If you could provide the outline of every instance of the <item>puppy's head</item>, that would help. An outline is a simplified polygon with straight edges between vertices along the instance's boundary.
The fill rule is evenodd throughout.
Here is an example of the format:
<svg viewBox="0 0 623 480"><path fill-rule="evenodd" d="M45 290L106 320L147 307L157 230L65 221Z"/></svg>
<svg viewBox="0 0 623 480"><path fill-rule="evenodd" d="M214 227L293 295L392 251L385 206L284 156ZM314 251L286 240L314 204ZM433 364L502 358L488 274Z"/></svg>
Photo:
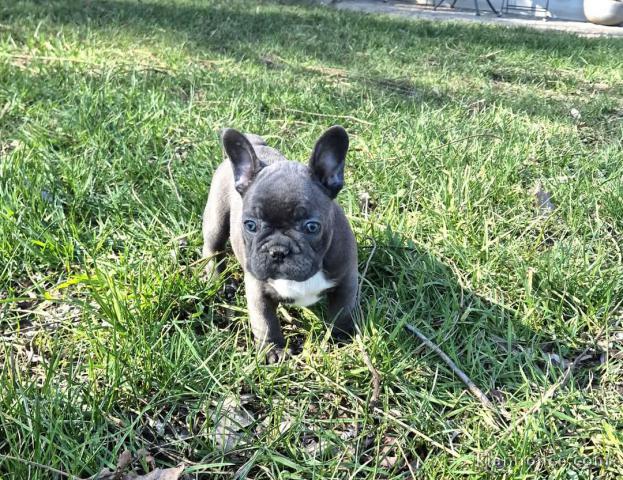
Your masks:
<svg viewBox="0 0 623 480"><path fill-rule="evenodd" d="M286 161L266 165L261 162L251 144L244 135L232 129L224 130L222 138L224 149L232 164L235 187L243 199L242 229L246 253L246 269L259 280L280 279L303 281L311 277L321 269L323 259L331 244L335 211L333 201L343 186L344 176L344 164L349 142L347 132L339 125L328 129L317 141L308 164Z"/></svg>

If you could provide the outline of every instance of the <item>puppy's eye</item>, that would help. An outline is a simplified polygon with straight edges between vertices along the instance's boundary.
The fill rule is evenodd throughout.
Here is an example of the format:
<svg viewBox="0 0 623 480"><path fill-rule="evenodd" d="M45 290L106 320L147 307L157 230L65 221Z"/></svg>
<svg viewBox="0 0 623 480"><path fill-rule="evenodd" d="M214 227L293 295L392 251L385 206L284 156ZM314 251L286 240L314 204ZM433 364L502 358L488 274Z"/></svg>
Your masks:
<svg viewBox="0 0 623 480"><path fill-rule="evenodd" d="M251 220L246 220L244 223L245 229L248 231L253 233L257 231L257 225L255 221Z"/></svg>
<svg viewBox="0 0 623 480"><path fill-rule="evenodd" d="M305 222L304 228L307 233L311 233L311 234L319 232L321 227L319 223L314 221L310 221L306 223Z"/></svg>

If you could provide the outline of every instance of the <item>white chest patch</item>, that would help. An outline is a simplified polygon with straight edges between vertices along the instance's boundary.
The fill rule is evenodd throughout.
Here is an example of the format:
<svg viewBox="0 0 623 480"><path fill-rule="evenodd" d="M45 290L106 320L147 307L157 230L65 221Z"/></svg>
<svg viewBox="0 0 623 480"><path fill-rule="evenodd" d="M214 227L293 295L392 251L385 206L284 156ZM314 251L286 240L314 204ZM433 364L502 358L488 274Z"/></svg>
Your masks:
<svg viewBox="0 0 623 480"><path fill-rule="evenodd" d="M327 279L322 271L320 271L306 280L301 282L283 279L269 279L268 284L274 288L280 297L291 300L294 305L303 306L309 306L317 302L324 291L334 286L335 283Z"/></svg>

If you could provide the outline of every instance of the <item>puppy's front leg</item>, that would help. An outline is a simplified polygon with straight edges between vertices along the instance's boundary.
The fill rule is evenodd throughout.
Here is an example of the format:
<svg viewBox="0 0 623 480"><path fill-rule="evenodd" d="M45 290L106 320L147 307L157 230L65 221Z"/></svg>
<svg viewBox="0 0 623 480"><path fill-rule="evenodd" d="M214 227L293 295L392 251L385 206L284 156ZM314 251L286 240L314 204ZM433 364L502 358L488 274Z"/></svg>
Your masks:
<svg viewBox="0 0 623 480"><path fill-rule="evenodd" d="M289 352L285 348L285 340L282 333L280 323L276 313L278 302L267 296L263 291L260 282L247 272L245 275L245 284L247 301L250 321L252 330L257 346L259 350L268 347L267 358L267 363L274 363L287 356Z"/></svg>
<svg viewBox="0 0 623 480"><path fill-rule="evenodd" d="M328 302L328 313L332 328L332 334L334 338L343 339L350 337L354 332L355 325L353 315L357 302L358 285L357 282L357 271L350 272L327 296Z"/></svg>

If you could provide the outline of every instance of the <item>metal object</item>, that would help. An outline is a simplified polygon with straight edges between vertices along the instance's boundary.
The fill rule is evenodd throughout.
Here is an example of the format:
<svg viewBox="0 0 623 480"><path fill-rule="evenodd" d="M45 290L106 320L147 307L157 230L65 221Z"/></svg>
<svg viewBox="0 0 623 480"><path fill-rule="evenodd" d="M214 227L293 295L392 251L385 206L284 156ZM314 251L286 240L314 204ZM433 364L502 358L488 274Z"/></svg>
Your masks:
<svg viewBox="0 0 623 480"><path fill-rule="evenodd" d="M546 18L550 14L549 10L549 6L550 0L544 0L545 6L529 5L531 6L521 5L518 4L517 0L503 0L502 9L505 13L509 13L509 10L520 11L529 11L535 13L539 11L546 13Z"/></svg>
<svg viewBox="0 0 623 480"><path fill-rule="evenodd" d="M492 4L490 0L486 0L489 7L498 17L501 16L501 12L497 10L496 9ZM475 9L476 11L476 15L480 16L480 8L479 10L478 0L474 0ZM433 9L436 10L446 0L438 0L440 1L436 4L435 4ZM449 7L454 8L456 3L458 0L452 0L451 6Z"/></svg>

